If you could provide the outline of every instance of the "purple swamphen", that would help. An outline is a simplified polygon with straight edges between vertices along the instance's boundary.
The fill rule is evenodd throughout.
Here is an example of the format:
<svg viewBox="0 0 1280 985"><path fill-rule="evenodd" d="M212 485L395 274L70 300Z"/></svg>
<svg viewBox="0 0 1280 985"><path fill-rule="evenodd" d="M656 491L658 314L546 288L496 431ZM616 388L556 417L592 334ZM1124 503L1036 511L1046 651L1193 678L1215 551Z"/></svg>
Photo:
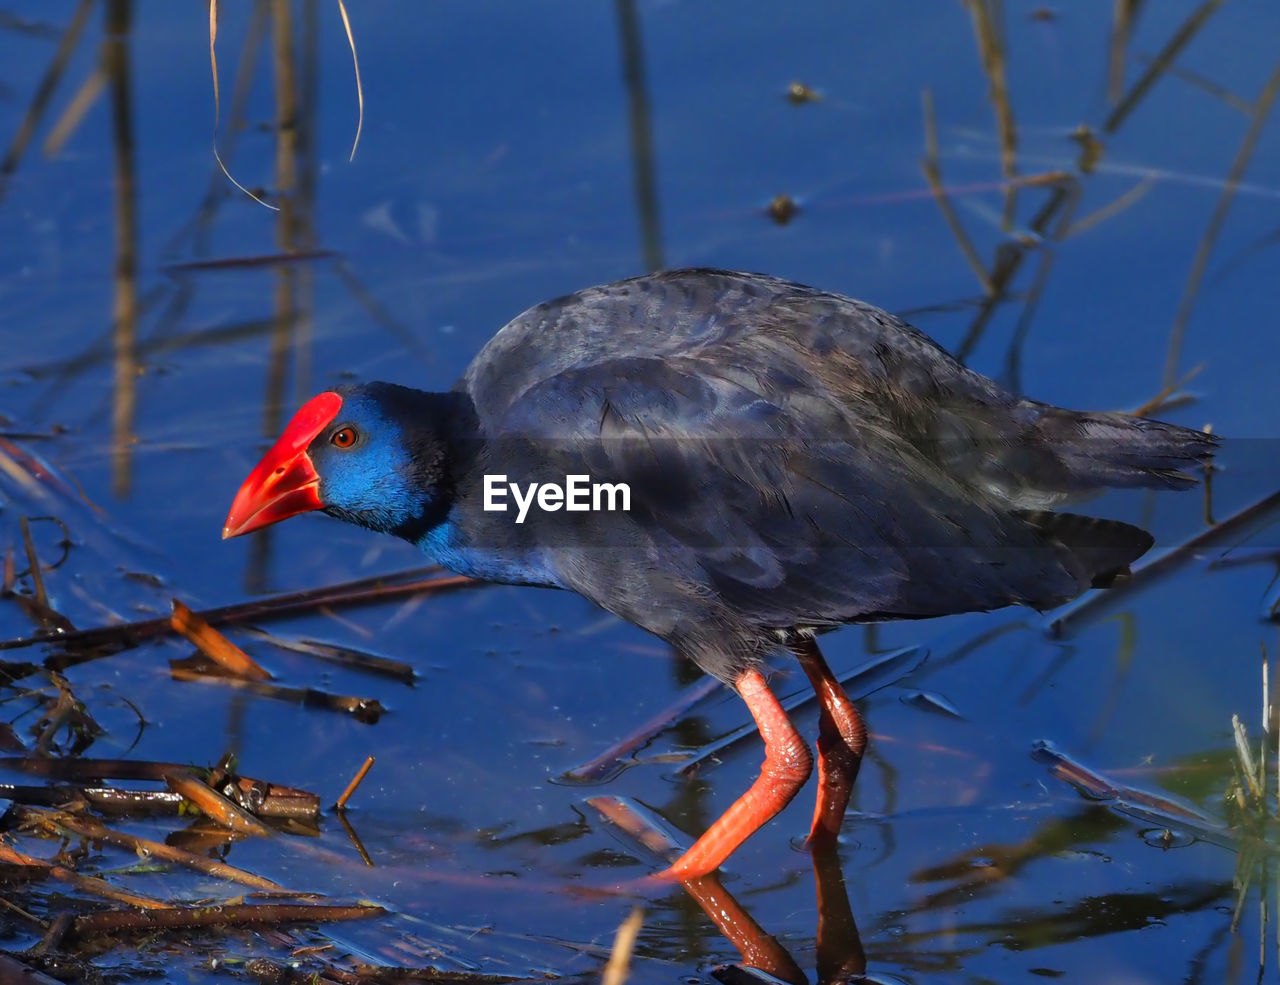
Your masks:
<svg viewBox="0 0 1280 985"><path fill-rule="evenodd" d="M1149 534L1126 523L1052 511L1069 498L1109 487L1188 488L1197 480L1185 470L1209 461L1217 439L1199 431L1119 413L1076 412L1017 397L962 365L917 329L866 303L762 275L695 269L659 273L586 290L530 308L493 336L451 392L429 393L385 383L345 386L318 395L303 406L238 491L222 536L237 536L311 509L406 539L452 570L491 581L569 589L656 635L742 695L764 739L765 763L751 787L660 878L685 880L709 873L790 801L812 771L812 755L764 680L763 660L784 647L796 655L820 699L818 797L810 837L832 839L838 831L866 741L866 726L819 653L815 635L847 623L937 616L1021 604L1044 610L1111 581L1152 545ZM629 503L555 492L517 511L513 498L572 476L628 488Z"/></svg>

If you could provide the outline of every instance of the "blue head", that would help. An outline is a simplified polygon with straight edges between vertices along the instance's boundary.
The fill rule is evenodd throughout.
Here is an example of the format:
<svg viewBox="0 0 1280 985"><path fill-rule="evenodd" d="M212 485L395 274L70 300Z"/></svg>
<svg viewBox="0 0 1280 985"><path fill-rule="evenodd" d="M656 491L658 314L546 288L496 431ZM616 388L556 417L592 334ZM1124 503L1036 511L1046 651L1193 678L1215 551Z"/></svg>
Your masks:
<svg viewBox="0 0 1280 985"><path fill-rule="evenodd" d="M240 489L229 513L223 537L237 536L308 510L321 510L333 516L375 531L392 533L414 542L444 518L450 506L448 416L449 395L427 393L387 383L371 383L341 387L318 395L302 407Z"/></svg>

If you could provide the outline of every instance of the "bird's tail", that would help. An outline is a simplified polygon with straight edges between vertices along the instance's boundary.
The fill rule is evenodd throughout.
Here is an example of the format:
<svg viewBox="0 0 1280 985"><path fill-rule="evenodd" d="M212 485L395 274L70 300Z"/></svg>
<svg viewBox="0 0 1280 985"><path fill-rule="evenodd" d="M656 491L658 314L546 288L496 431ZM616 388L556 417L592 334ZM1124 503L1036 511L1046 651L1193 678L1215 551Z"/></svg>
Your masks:
<svg viewBox="0 0 1280 985"><path fill-rule="evenodd" d="M1032 414L1038 447L1053 449L1064 475L1071 484L1064 492L1114 487L1140 487L1182 489L1195 485L1198 478L1186 470L1201 467L1210 461L1219 443L1218 437L1205 432L1123 413L1098 413L1078 412L1026 401L1025 406Z"/></svg>

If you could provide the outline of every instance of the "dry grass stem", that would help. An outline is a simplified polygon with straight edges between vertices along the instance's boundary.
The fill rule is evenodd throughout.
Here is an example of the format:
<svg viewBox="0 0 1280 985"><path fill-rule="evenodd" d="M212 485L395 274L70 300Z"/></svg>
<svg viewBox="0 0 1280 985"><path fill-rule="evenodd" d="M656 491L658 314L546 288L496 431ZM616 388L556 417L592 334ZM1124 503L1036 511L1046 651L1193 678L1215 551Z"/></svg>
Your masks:
<svg viewBox="0 0 1280 985"><path fill-rule="evenodd" d="M349 161L353 161L359 143L363 125L364 109L364 100L361 75L356 46L346 6L344 0L337 0L339 10L352 56L353 66L355 77L358 105L358 119L357 128L350 153Z"/></svg>

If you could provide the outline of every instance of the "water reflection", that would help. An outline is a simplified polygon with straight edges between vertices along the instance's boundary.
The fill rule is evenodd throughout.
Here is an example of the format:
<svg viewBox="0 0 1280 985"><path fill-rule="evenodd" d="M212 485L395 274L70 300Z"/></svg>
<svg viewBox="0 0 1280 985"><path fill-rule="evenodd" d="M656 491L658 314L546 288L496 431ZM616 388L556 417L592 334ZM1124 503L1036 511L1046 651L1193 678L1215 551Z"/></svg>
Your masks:
<svg viewBox="0 0 1280 985"><path fill-rule="evenodd" d="M816 968L816 985L828 985L853 979L877 981L867 977L867 958L849 900L834 840L822 839L814 844L811 854L817 903L817 922L815 930ZM717 874L682 883L683 888L740 954L744 965L764 972L791 985L808 985L809 979L792 956L775 937L767 933L725 887ZM716 975L723 983L739 980L720 971Z"/></svg>

